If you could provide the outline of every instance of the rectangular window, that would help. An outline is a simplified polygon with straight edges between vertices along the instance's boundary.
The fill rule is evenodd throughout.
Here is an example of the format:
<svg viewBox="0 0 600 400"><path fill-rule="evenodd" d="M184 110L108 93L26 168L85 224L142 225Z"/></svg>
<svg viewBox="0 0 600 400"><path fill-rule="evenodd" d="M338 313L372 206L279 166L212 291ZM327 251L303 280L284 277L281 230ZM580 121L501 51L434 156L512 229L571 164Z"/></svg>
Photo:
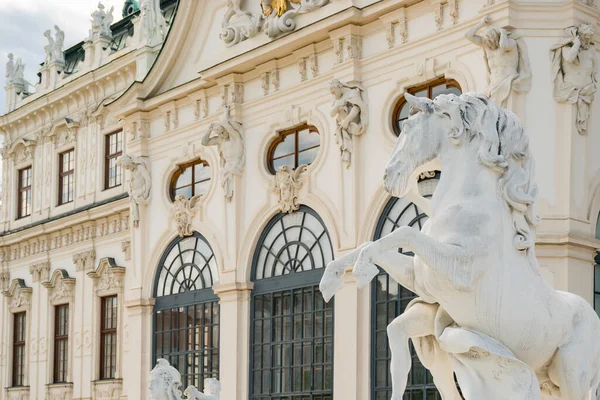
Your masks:
<svg viewBox="0 0 600 400"><path fill-rule="evenodd" d="M60 205L72 202L73 201L74 181L74 148L59 155L59 197L58 204Z"/></svg>
<svg viewBox="0 0 600 400"><path fill-rule="evenodd" d="M105 136L105 189L112 188L121 185L122 174L121 167L117 165L116 161L122 154L122 130Z"/></svg>
<svg viewBox="0 0 600 400"><path fill-rule="evenodd" d="M14 314L13 347L12 383L12 387L24 386L25 382L26 350L26 313L24 312Z"/></svg>
<svg viewBox="0 0 600 400"><path fill-rule="evenodd" d="M117 296L110 296L101 298L101 327L100 344L101 348L100 361L100 379L114 379L116 371L117 337Z"/></svg>
<svg viewBox="0 0 600 400"><path fill-rule="evenodd" d="M55 307L55 322L54 345L54 383L62 383L67 382L68 359L69 325L69 305L61 305Z"/></svg>
<svg viewBox="0 0 600 400"><path fill-rule="evenodd" d="M32 166L25 168L18 171L18 218L22 218L31 215L32 207Z"/></svg>

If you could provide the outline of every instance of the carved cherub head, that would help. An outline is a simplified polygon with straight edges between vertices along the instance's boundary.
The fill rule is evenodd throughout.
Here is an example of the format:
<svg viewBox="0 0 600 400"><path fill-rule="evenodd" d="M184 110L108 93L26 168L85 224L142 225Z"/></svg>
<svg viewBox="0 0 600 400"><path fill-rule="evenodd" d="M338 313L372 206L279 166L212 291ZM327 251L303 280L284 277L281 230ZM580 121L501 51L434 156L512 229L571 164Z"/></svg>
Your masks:
<svg viewBox="0 0 600 400"><path fill-rule="evenodd" d="M227 139L229 136L229 134L225 128L220 124L211 124L210 128L211 136L215 135L219 137Z"/></svg>

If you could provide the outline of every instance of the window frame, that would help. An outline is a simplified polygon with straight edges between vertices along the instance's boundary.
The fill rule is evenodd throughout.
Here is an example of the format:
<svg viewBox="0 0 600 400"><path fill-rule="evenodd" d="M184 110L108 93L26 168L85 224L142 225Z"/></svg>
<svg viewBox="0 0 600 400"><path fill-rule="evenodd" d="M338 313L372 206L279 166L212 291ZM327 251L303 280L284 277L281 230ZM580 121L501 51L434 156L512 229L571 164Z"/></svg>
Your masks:
<svg viewBox="0 0 600 400"><path fill-rule="evenodd" d="M307 129L311 132L317 133L321 139L319 130L313 125L305 123L295 127L278 132L276 137L270 144L267 153L267 167L270 173L274 175L277 173L273 165L275 160L287 157L294 155L294 169L298 168L299 164L298 160L299 158L299 154L322 146L320 139L319 141L319 145L310 147L299 151L299 132ZM294 142L294 151L278 157L274 159L274 154L278 146L285 141L285 138L290 135L295 135ZM314 161L316 161L318 154Z"/></svg>
<svg viewBox="0 0 600 400"><path fill-rule="evenodd" d="M201 158L198 158L189 162L181 164L177 166L177 170L173 173L169 185L169 194L171 201L175 202L176 191L179 189L185 188L191 185L192 193L190 198L196 195L195 190L195 185L201 183L206 182L210 182L212 179L212 168L211 170L211 174L208 179L206 179L196 182L195 179L195 166L200 164L206 167L211 168L209 163ZM191 183L180 187L176 187L177 181L183 174L187 168L191 168ZM201 195L204 195L208 193L208 189L207 192Z"/></svg>
<svg viewBox="0 0 600 400"><path fill-rule="evenodd" d="M102 296L100 299L101 304L100 319L100 363L99 380L111 380L116 378L118 358L118 341L119 309L119 299L117 294ZM106 348L104 344L104 338L108 336L112 336L114 340L110 351L111 361L108 366L111 370L110 374L106 376ZM106 314L108 301L112 301L114 298L114 305L113 309L115 322L114 327L106 328ZM114 366L112 361L114 357Z"/></svg>
<svg viewBox="0 0 600 400"><path fill-rule="evenodd" d="M441 77L412 87L406 88L404 92L413 95L416 93L427 89L428 93L427 98L431 99L433 88L445 82L447 88L457 88L462 94L462 89L457 80ZM393 132L396 137L400 136L401 132L399 127L400 121L399 117L403 107L407 102L403 94L396 103L392 112L392 124Z"/></svg>
<svg viewBox="0 0 600 400"><path fill-rule="evenodd" d="M58 206L71 203L74 201L75 180L75 150L76 149L72 148L59 153L59 164L58 191ZM72 196L70 200L63 201L63 188L64 179L69 176L73 176L70 183L72 190L70 190ZM69 153L72 153L72 169L64 171L64 161L63 156Z"/></svg>
<svg viewBox="0 0 600 400"><path fill-rule="evenodd" d="M53 370L53 383L67 383L69 375L69 344L70 322L70 306L69 302L64 304L59 304L54 306L54 335ZM60 335L60 310L62 309L66 310L62 324L65 327L66 335ZM61 375L60 362L61 358L59 358L60 348L60 343L63 343L62 362L62 373Z"/></svg>
<svg viewBox="0 0 600 400"><path fill-rule="evenodd" d="M106 190L121 186L123 182L122 181L122 176L120 179L116 179L118 170L122 175L122 168L115 166L115 182L119 182L111 186L109 181L110 161L113 159L117 159L123 155L123 147L124 143L123 138L123 130L118 130L104 135L104 190ZM121 150L114 153L110 153L110 138L114 136L120 137ZM117 139L117 143L119 142Z"/></svg>
<svg viewBox="0 0 600 400"><path fill-rule="evenodd" d="M18 181L17 210L17 219L20 219L28 217L32 215L33 201L32 193L33 179L33 169L31 164L29 166L18 169L17 177ZM29 196L31 199L31 205L28 213L23 215L23 204L22 193L24 192L29 192ZM25 171L29 171L29 186L22 186L23 180L23 174Z"/></svg>
<svg viewBox="0 0 600 400"><path fill-rule="evenodd" d="M186 239L193 238L204 243L212 254L206 258L206 254L202 255L207 268L209 263L215 259L214 252L207 239L198 232L194 231L192 235L184 238L176 237L164 250L155 275L153 287L153 298L155 299L153 315L152 342L152 358L155 362L158 357L157 338L159 333L164 334L163 341L166 333L170 336L175 330L171 327L172 319L169 323L171 328L167 330L162 324L162 330L158 332L159 318L159 312L172 311L178 308L183 309L188 313L191 307L206 309L208 306L214 312L210 324L204 324L204 320L200 325L194 324L195 328L202 326L202 336L204 340L207 326L211 328L210 337L212 347L204 346L198 351L187 348L185 343L183 350L175 351L169 348L169 353L162 352L161 356L168 359L172 365L176 365L182 376L183 388L190 384L188 380L188 375L200 375L204 378L214 378L219 379L220 354L221 311L218 297L212 287L218 283L218 277L212 277L210 285L200 289L178 293L164 294L164 289L160 295L161 273L165 267L165 262L175 248L179 248L180 252L177 259L182 253L179 244ZM186 358L191 354L199 354L201 359L209 365L207 374L203 371L199 373L195 372L195 365L190 369L190 364L180 365L172 362L174 358L185 354ZM199 380L197 389L202 390L204 385L204 379ZM193 248L197 249L198 241ZM218 274L218 264L215 270ZM184 329L189 331L189 326ZM216 372L211 370L216 367ZM216 346L214 344L216 336ZM202 369L202 365L197 366ZM167 270L171 270L170 266Z"/></svg>
<svg viewBox="0 0 600 400"><path fill-rule="evenodd" d="M22 311L13 313L13 325L12 350L13 352L11 369L12 367L11 380L11 387L24 387L25 385L27 368L27 353L26 355L27 347L27 311ZM20 331L18 330L19 326L19 321L21 321L22 327L22 340L17 340L17 336ZM18 357L18 349L23 350ZM15 368L18 364L21 368ZM17 362L21 360L21 364Z"/></svg>
<svg viewBox="0 0 600 400"><path fill-rule="evenodd" d="M251 277L254 286L250 300L250 335L249 350L250 354L249 375L249 396L250 400L272 398L276 399L292 397L314 396L319 399L323 396L334 396L335 362L333 354L335 354L335 303L333 299L328 303L324 303L323 310L315 308L316 296L321 294L318 289L319 284L326 267L261 278L257 276L257 269L262 248L273 227L281 221L288 214L278 213L266 225L256 245L252 262ZM256 343L255 336L255 331L257 319L256 308L257 299L270 295L271 300L277 295L283 296L287 293L292 293L292 303L294 294L298 290L302 291L306 290L311 291L311 308L301 313L313 315L310 321L314 322L316 313L323 312L324 323L324 334L325 332L325 311L330 308L332 325L331 330L331 363L325 362L326 356L323 352L323 363L297 364L289 364L292 371L296 368L310 367L311 380L314 384L315 364L320 365L323 369L323 382L325 386L325 366L331 364L331 388L319 390L311 388L308 393L304 390L297 392L290 392L254 394L254 381L256 372L261 372L261 379L264 379L263 371L268 371L272 381L272 374L287 368L285 365L273 366L272 359L274 346L290 343L293 347L293 343L312 343L311 358L314 362L314 352L318 341L322 339L324 347L328 336L318 337L314 333L308 338L294 339L290 341L280 340L274 340L272 331L269 336L272 340ZM263 368L255 369L255 361L254 350L256 346L268 347L271 360L268 369ZM327 227L319 215L314 210L302 204L299 210L294 213L303 212L316 218L323 228L328 240L332 256L334 256L333 248ZM272 323L278 316L272 313L269 318ZM261 316L260 323L264 322L265 318ZM273 309L273 301L270 308Z"/></svg>

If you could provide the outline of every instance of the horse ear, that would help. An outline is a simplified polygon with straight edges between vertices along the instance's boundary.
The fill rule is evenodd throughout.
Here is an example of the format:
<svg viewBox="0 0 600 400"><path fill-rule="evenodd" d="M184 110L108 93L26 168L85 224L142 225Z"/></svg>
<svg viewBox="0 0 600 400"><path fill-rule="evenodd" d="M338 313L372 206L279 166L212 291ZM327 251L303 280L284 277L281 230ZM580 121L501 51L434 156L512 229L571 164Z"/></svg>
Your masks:
<svg viewBox="0 0 600 400"><path fill-rule="evenodd" d="M433 101L427 98L419 97L414 96L408 93L405 93L404 96L408 103L414 108L427 114L431 114L433 111Z"/></svg>

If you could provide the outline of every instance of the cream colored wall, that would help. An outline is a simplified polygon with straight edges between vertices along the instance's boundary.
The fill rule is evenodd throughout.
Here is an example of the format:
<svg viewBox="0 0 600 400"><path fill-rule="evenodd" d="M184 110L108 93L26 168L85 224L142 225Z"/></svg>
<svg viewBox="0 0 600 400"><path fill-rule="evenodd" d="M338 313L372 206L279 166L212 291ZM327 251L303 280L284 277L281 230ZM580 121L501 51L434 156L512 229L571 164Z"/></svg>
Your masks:
<svg viewBox="0 0 600 400"><path fill-rule="evenodd" d="M146 399L152 351L152 284L160 256L177 231L168 194L168 182L177 165L201 157L212 166L212 184L192 225L206 237L214 251L219 268L219 284L214 288L221 300L221 376L224 399L240 400L248 398L250 268L255 245L266 223L277 211L277 197L267 189L272 178L265 165L266 150L278 131L306 122L316 126L321 134L321 152L309 169L307 182L300 191L300 202L313 208L325 220L337 256L372 238L377 220L389 196L381 188L382 171L396 140L390 125L392 108L405 89L442 76L457 80L464 91L485 91L486 72L481 50L464 39L464 33L488 12L496 25L513 25L526 38L533 72L533 88L526 96L514 95L509 107L522 118L536 160L542 222L538 231L537 253L544 276L558 289L572 291L592 302L593 253L600 243L592 239L600 203L600 158L595 155L599 146L600 102L594 102L589 135L580 137L573 126L574 108L553 102L549 58L550 47L560 39L563 28L583 21L597 21L599 12L580 3L544 3L502 2L482 10L484 1L459 1L459 21L454 25L445 5L443 29L437 32L432 9L436 2L422 2L406 7L408 43L402 45L396 15L404 2L396 0L370 1L337 0L313 17L306 15L296 33L272 42L262 34L227 50L218 38L225 2L184 2L179 6L191 11L180 42L181 54L159 78L149 77L157 86L138 89L156 94L143 100L127 95L103 111L109 118L123 118L126 130L135 122L149 125L149 138L125 134L127 154L150 156L153 187L149 205L141 207L140 227L106 235L106 239L93 241L97 260L109 256L127 268L121 320L123 399ZM370 290L358 290L352 276L345 275L346 286L336 295L334 399L368 399L370 395ZM218 181L218 150L200 146L201 137L211 123L220 121L223 87L243 83L244 101L233 105L235 118L243 124L246 144L246 171L236 179L234 199L228 204ZM47 254L53 268L65 268L77 279L74 342L89 332L90 347L76 345L71 361L74 368L74 399L101 398L92 393L98 359L93 353L95 327L90 276L73 270L72 255L90 246L80 244ZM332 79L360 81L368 92L370 125L366 133L355 140L351 167L344 170L333 136L335 125L329 114L331 99L327 83ZM362 36L362 58L337 64L331 40L351 34ZM46 289L32 282L28 268L34 257L7 262L11 278L23 277L34 292L33 316L42 315L38 304ZM30 359L32 394L45 391L47 364ZM298 61L316 53L319 74L301 82ZM280 90L263 94L261 75L279 69ZM7 385L10 338L4 329L4 358L0 357L0 374L3 387ZM394 22L395 45L389 49L385 25ZM7 299L2 299L1 317L5 324L10 320ZM236 75L217 71L222 61L237 71ZM121 242L130 241L131 261L121 251ZM34 337L50 337L42 328L34 328ZM164 124L167 112L172 116L168 127ZM203 80L197 79L200 70L207 70ZM204 100L209 114L204 115ZM203 100L197 111L197 99Z"/></svg>

